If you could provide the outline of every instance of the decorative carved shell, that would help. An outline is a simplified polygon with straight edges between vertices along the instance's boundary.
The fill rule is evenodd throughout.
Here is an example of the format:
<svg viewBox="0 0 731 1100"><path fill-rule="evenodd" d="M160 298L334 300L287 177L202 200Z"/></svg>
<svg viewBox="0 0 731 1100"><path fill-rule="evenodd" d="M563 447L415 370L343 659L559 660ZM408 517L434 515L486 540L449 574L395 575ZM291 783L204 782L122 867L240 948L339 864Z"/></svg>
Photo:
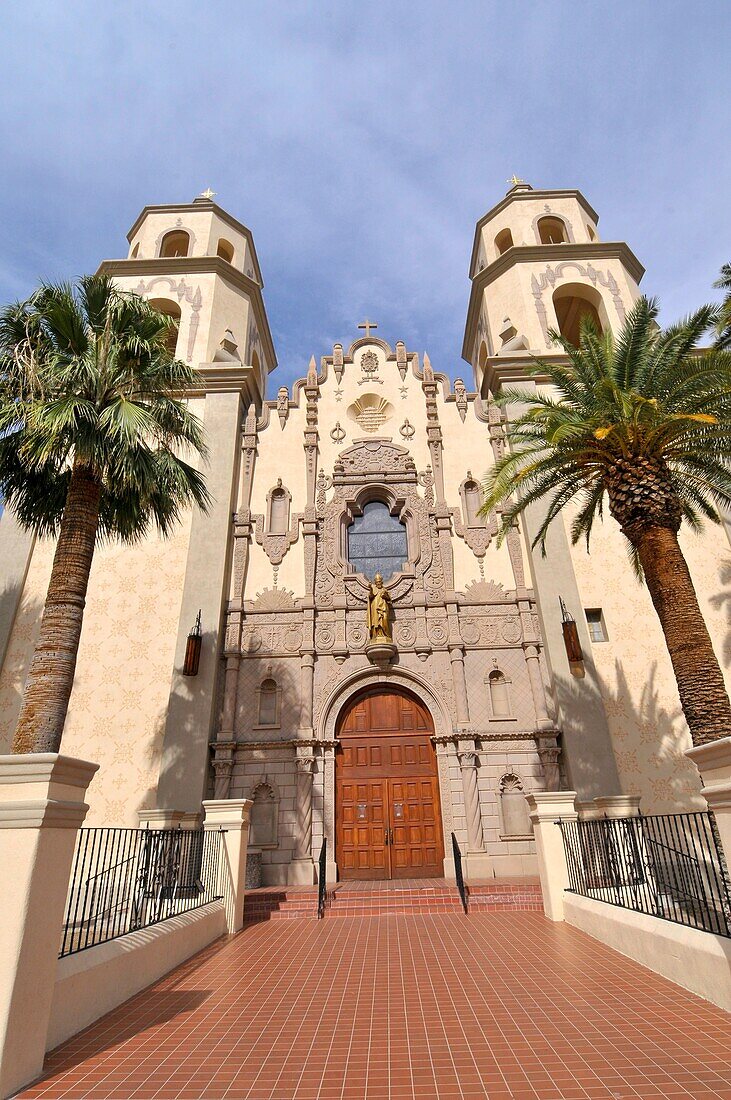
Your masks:
<svg viewBox="0 0 731 1100"><path fill-rule="evenodd" d="M257 594L253 604L253 610L258 612L281 611L295 610L294 593L286 589L271 589L267 587Z"/></svg>

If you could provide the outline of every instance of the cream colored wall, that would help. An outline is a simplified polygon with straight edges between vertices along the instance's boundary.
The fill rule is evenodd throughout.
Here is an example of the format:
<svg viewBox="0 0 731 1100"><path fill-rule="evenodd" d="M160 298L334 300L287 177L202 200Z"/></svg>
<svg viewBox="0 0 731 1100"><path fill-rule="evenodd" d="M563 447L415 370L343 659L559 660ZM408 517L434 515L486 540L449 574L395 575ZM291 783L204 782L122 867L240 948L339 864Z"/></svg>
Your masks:
<svg viewBox="0 0 731 1100"><path fill-rule="evenodd" d="M659 623L646 588L636 581L627 560L624 541L615 522L610 518L595 525L589 556L582 544L572 549L572 558L584 609L602 607L609 641L591 646L624 792L642 795L642 812L662 812L703 808L697 769L683 754L692 742L678 700L677 687ZM709 526L701 538L682 531L681 545L690 566L702 610L725 674L727 685L731 690L731 548L723 528Z"/></svg>
<svg viewBox="0 0 731 1100"><path fill-rule="evenodd" d="M167 541L154 537L135 547L103 546L97 549L93 562L73 690L63 737L63 753L101 764L88 795L90 809L86 824L137 825L137 810L154 805L190 527L190 513ZM36 642L56 544L45 539L36 544L0 679L0 747L8 752L20 708L23 687Z"/></svg>

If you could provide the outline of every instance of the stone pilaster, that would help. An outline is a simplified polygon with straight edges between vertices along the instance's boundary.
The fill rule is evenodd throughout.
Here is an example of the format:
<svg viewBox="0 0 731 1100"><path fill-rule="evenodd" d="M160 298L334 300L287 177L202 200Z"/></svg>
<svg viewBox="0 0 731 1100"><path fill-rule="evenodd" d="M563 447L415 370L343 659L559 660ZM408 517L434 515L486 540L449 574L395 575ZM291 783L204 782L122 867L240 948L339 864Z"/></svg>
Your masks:
<svg viewBox="0 0 731 1100"><path fill-rule="evenodd" d="M464 662L464 651L461 647L451 646L449 650L456 704L456 718L458 727L465 728L469 727L469 711Z"/></svg>
<svg viewBox="0 0 731 1100"><path fill-rule="evenodd" d="M314 874L315 870L312 858L312 806L313 776L315 760L312 749L304 749L297 752L296 761L297 775L296 798L295 857L290 866L289 881L294 884L311 884L315 881Z"/></svg>

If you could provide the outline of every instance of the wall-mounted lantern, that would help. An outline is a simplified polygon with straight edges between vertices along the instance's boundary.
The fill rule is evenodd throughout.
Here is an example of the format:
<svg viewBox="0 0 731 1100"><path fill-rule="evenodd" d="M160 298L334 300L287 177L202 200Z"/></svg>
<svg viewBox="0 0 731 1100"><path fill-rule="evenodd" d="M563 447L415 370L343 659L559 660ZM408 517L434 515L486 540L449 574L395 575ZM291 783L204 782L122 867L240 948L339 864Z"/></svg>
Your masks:
<svg viewBox="0 0 731 1100"><path fill-rule="evenodd" d="M584 660L578 633L577 625L573 617L568 610L562 598L563 597L559 597L562 617L562 628L564 643L569 663L571 666L582 665Z"/></svg>
<svg viewBox="0 0 731 1100"><path fill-rule="evenodd" d="M201 610L199 609L193 629L188 633L183 669L183 676L195 676L198 674L202 642L201 617Z"/></svg>

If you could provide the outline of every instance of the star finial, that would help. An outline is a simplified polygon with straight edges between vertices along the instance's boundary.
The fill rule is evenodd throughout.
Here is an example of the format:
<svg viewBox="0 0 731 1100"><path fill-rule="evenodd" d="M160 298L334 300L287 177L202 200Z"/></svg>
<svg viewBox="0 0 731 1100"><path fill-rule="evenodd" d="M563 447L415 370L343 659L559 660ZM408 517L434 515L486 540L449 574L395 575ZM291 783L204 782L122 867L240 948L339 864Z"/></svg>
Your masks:
<svg viewBox="0 0 731 1100"><path fill-rule="evenodd" d="M208 200L210 202L217 193L209 187L201 193L199 197Z"/></svg>

